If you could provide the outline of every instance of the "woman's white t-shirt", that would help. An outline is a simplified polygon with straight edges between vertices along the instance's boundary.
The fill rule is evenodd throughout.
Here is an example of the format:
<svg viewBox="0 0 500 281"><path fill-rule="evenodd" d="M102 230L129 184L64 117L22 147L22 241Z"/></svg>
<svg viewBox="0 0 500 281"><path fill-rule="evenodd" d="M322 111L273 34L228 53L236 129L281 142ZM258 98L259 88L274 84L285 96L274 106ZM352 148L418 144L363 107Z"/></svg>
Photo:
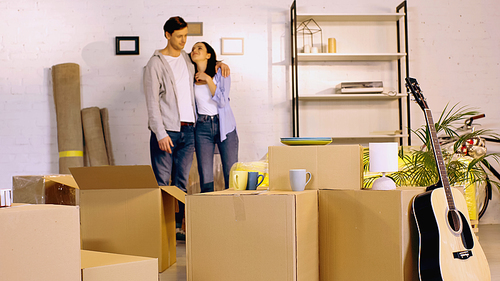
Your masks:
<svg viewBox="0 0 500 281"><path fill-rule="evenodd" d="M195 97L196 101L196 105L198 114L207 115L213 116L218 114L218 108L217 104L212 98L212 94L207 84L197 85L196 83L194 86ZM216 83L215 79L213 79L214 83Z"/></svg>

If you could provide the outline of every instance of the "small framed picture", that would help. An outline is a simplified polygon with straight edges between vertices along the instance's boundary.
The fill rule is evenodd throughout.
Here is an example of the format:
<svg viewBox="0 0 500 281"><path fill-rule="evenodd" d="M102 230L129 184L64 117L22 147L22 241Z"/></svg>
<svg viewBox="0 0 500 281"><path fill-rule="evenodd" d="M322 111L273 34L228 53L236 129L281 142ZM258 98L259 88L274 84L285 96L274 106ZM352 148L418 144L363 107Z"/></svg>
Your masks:
<svg viewBox="0 0 500 281"><path fill-rule="evenodd" d="M139 53L139 37L137 36L123 36L121 37L116 37L115 43L116 47L116 55L138 55Z"/></svg>
<svg viewBox="0 0 500 281"><path fill-rule="evenodd" d="M221 38L221 55L243 55L244 53L244 38Z"/></svg>
<svg viewBox="0 0 500 281"><path fill-rule="evenodd" d="M201 22L188 22L188 36L203 36L203 23Z"/></svg>

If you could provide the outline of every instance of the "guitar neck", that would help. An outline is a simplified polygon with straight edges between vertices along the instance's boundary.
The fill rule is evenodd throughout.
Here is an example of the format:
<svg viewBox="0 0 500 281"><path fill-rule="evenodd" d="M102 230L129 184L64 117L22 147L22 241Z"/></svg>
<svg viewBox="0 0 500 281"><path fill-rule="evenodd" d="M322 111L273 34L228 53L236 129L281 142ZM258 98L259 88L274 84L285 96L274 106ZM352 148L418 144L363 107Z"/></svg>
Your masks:
<svg viewBox="0 0 500 281"><path fill-rule="evenodd" d="M455 206L449 182L445 164L443 158L433 119L430 109L424 109L425 116L427 125L430 132L431 141L432 147L434 154L439 176L439 180L443 187L445 191L448 204L450 210L454 210Z"/></svg>

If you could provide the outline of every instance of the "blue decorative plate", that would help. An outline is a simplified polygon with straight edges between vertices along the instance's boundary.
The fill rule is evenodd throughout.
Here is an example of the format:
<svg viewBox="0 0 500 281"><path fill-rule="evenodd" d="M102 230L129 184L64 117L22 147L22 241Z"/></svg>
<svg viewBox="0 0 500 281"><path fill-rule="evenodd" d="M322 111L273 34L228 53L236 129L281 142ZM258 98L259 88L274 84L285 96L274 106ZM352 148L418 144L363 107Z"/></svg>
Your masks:
<svg viewBox="0 0 500 281"><path fill-rule="evenodd" d="M285 144L286 145L326 145L331 143L333 138L329 137L292 137L290 138L281 138L281 143Z"/></svg>

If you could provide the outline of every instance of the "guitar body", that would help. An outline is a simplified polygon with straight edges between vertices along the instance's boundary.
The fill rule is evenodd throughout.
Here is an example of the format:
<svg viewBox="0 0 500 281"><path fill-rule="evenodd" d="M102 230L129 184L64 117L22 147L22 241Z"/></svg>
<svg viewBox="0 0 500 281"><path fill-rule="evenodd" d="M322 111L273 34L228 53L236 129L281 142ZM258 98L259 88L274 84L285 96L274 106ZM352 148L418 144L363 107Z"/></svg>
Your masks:
<svg viewBox="0 0 500 281"><path fill-rule="evenodd" d="M418 263L420 280L425 281L436 280L451 281L470 280L479 281L491 281L491 276L489 267L484 253L476 237L473 233L467 213L467 205L463 195L459 191L454 188L451 189L457 212L459 213L462 227L459 231L455 231L450 225L448 217L448 209L446 194L444 188L438 188L418 195L414 198L412 206L414 216L416 221L419 234L419 258Z"/></svg>

